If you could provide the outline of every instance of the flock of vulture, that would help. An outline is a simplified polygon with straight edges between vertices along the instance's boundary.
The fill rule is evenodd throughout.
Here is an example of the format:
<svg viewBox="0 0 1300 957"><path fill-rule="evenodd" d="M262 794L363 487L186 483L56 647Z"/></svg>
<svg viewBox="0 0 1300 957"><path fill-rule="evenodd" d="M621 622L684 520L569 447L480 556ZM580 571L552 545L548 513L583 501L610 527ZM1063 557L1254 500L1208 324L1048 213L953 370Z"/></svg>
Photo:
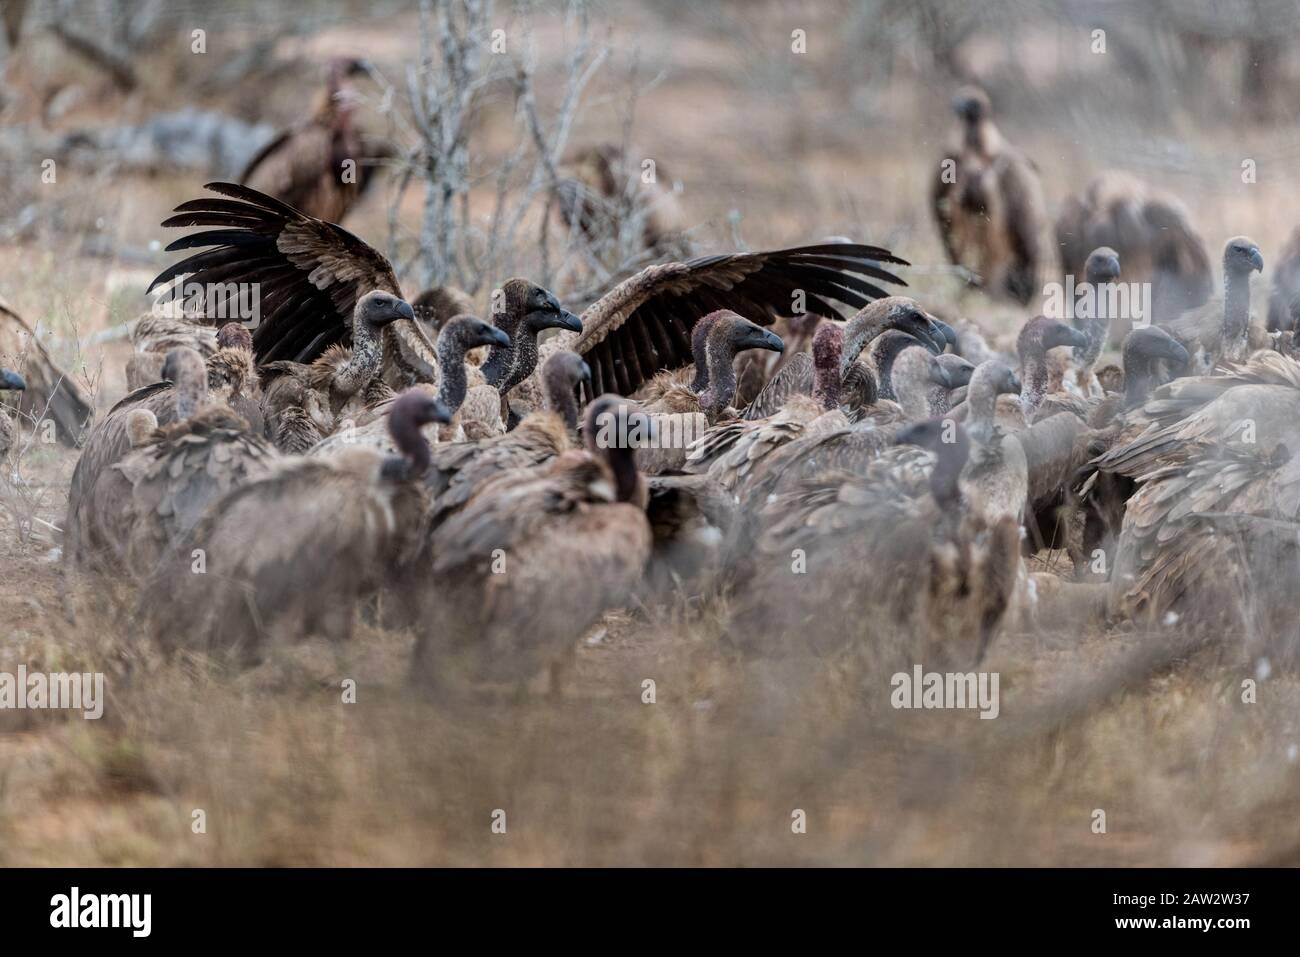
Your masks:
<svg viewBox="0 0 1300 957"><path fill-rule="evenodd" d="M912 660L979 663L1001 628L1034 614L1037 590L1026 557L1061 548L1073 559L1075 587L1105 590L1111 614L1163 624L1230 613L1282 548L1299 547L1300 463L1289 451L1300 408L1300 363L1291 355L1291 331L1300 308L1300 233L1276 271L1267 324L1251 320L1250 276L1264 267L1259 248L1240 236L1225 243L1221 296L1214 296L1210 258L1177 201L1110 174L1064 205L1054 244L1036 168L998 133L984 94L966 90L956 98L957 137L935 172L932 209L947 252L981 293L1028 305L1056 269L1096 283L1151 282L1156 316L1134 326L1130 316L1029 317L1006 355L966 320L946 321L893 290L908 263L885 248L840 241L655 264L616 284L578 316L533 281L501 278L484 315L458 289L431 289L407 299L386 257L336 223L361 191L332 172L354 146L347 113L333 106L338 69L305 146L290 134L265 149L243 184L209 183L209 195L179 205L163 227L197 228L167 247L189 253L154 280L205 291L174 315L154 310L135 325L129 394L90 426L90 402L7 310L0 358L25 360L0 383L82 449L71 484L62 551L69 581L104 576L138 585L137 621L158 642L259 660L271 641L349 637L361 617L414 632L413 678L448 693L486 683L513 686L560 664L605 614L677 596L727 595L730 639L743 654L830 654L889 630L914 637ZM220 322L219 289L258 289L258 323Z"/></svg>

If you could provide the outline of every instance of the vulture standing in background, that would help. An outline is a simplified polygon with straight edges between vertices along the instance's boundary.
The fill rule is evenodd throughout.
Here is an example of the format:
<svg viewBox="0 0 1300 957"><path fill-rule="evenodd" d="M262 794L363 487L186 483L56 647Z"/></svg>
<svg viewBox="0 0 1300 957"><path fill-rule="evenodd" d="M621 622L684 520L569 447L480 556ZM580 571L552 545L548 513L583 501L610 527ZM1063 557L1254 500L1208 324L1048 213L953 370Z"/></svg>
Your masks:
<svg viewBox="0 0 1300 957"><path fill-rule="evenodd" d="M1041 292L1041 279L1052 257L1047 239L1048 219L1041 184L1032 162L1004 140L991 118L991 104L984 91L964 87L955 97L952 105L961 123L958 135L934 176L931 192L932 211L950 261L972 273L971 281L989 293L1025 304Z"/></svg>
<svg viewBox="0 0 1300 957"><path fill-rule="evenodd" d="M184 347L193 349L206 359L218 348L216 330L209 325L184 316L158 315L150 312L139 317L131 331L131 338L135 351L126 364L127 388L132 391L159 381L163 378L161 372L166 356L172 349Z"/></svg>
<svg viewBox="0 0 1300 957"><path fill-rule="evenodd" d="M60 368L37 338L32 327L0 298L0 363L22 374L27 384L18 407L20 414L35 423L49 417L55 424L56 437L60 443L70 447L78 446L93 414L93 400L75 379Z"/></svg>
<svg viewBox="0 0 1300 957"><path fill-rule="evenodd" d="M319 94L309 119L274 138L254 156L239 178L242 184L281 200L308 215L331 222L341 222L370 186L374 176L375 150L368 150L353 125L354 106L350 78L367 73L369 69L363 61L338 58L328 64L325 89Z"/></svg>
<svg viewBox="0 0 1300 957"><path fill-rule="evenodd" d="M641 581L653 538L645 513L647 492L635 463L635 450L621 439L652 428L633 401L604 395L589 405L584 423L585 450L569 450L545 466L508 471L483 484L463 507L433 532L431 579L425 590L431 605L415 647L415 679L434 689L486 682L518 686L547 666L559 664L573 652L577 639L607 612L627 601ZM598 442L604 432L620 437L619 441Z"/></svg>
<svg viewBox="0 0 1300 957"><path fill-rule="evenodd" d="M1146 321L1164 323L1205 302L1212 292L1212 275L1209 255L1203 241L1190 224L1186 211L1176 199L1148 187L1127 174L1107 171L1093 180L1082 193L1066 201L1055 227L1063 272L1077 277L1085 275L1087 257L1100 247L1110 247L1124 264L1126 281L1151 283L1153 315ZM1118 347L1131 329L1131 317L1113 317L1109 342Z"/></svg>
<svg viewBox="0 0 1300 957"><path fill-rule="evenodd" d="M133 450L98 476L84 514L81 558L104 570L125 571L130 577L141 580L149 576L168 545L195 524L209 504L238 485L265 473L276 457L275 451L261 436L250 432L247 423L222 403L208 404L206 366L197 351L183 347L168 352L161 374L173 384L174 422L159 429L155 416L146 408L134 408L128 415L128 430Z"/></svg>
<svg viewBox="0 0 1300 957"><path fill-rule="evenodd" d="M1267 328L1268 332L1291 331L1296 330L1296 319L1300 314L1300 227L1296 227L1289 236L1283 248L1274 271L1268 309Z"/></svg>
<svg viewBox="0 0 1300 957"><path fill-rule="evenodd" d="M0 403L0 459L4 458L12 447L17 433L17 428L8 410L4 405ZM10 370L0 367L0 391L22 391L26 390L26 384L22 377Z"/></svg>
<svg viewBox="0 0 1300 957"><path fill-rule="evenodd" d="M582 355L592 369L591 392L633 393L660 371L677 368L691 361L691 332L700 318L720 308L732 309L764 325L787 313L801 291L807 312L837 319L836 302L858 309L886 293L876 283L902 283L881 264L907 264L884 248L854 244L833 243L780 250L711 256L652 266L621 282L584 311L581 321L565 312L551 294L521 279L502 286L504 313L494 313L493 322L504 329L507 318L525 319L531 331L543 320L562 329L541 352L570 349ZM213 182L208 188L230 199L207 197L182 204L164 227L217 226L171 243L169 250L211 247L171 266L155 279L151 289L183 275L205 288L214 283L261 283L261 321L252 338L259 364L283 359L309 363L332 345L350 341L350 318L358 298L374 289L401 295L392 267L381 254L341 227L313 218L247 187ZM542 397L535 337L511 336L520 343L508 363L491 355L482 370L488 382L505 392L512 384L521 409L538 407ZM426 339L415 322L400 325L408 354L416 354L415 341Z"/></svg>
<svg viewBox="0 0 1300 957"><path fill-rule="evenodd" d="M1209 374L1220 361L1242 362L1252 350L1267 347L1270 343L1262 328L1251 323L1250 298L1250 277L1253 272L1263 272L1263 257L1257 245L1243 235L1227 241L1223 255L1224 293L1222 297L1215 297L1189 313L1162 325L1192 356L1188 374Z"/></svg>
<svg viewBox="0 0 1300 957"><path fill-rule="evenodd" d="M268 473L233 490L213 504L199 523L166 554L141 596L141 611L156 639L164 645L235 654L248 663L257 661L267 641L280 637L295 640L315 634L342 640L352 635L358 607L381 590L401 601L411 596L413 567L425 543L426 497L422 478L429 464L429 448L420 428L451 419L435 398L414 390L401 396L392 408L388 420L399 455L386 457L366 448L332 458L282 458ZM191 551L203 548L207 572L193 575Z"/></svg>
<svg viewBox="0 0 1300 957"><path fill-rule="evenodd" d="M901 429L890 446L857 473L836 473L778 495L765 505L756 579L742 597L739 626L730 633L749 650L767 654L811 653L824 656L855 645L867 655L968 666L980 663L1015 593L1019 562L1019 526L1011 516L985 514L966 495L962 480L972 444L963 427L937 419ZM802 575L792 575L791 556L798 554L807 562Z"/></svg>
<svg viewBox="0 0 1300 957"><path fill-rule="evenodd" d="M580 149L567 159L560 170L562 178L558 184L558 213L568 228L579 230L588 241L597 242L617 239L626 216L643 220L641 239L644 248L657 254L680 255L686 252L685 219L675 192L668 177L657 165L653 182L645 183L641 165L630 165L624 151L614 144L602 143Z"/></svg>

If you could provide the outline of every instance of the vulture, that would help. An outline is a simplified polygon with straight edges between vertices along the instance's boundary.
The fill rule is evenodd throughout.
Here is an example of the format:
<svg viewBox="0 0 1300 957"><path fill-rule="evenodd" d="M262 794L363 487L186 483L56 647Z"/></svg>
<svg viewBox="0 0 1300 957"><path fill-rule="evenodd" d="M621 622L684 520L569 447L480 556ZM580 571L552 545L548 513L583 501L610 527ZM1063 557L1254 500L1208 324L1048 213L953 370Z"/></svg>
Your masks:
<svg viewBox="0 0 1300 957"><path fill-rule="evenodd" d="M414 314L409 304L392 294L374 289L358 299L353 312L351 346L332 345L309 365L285 359L267 363L260 368L264 384L263 408L268 429L277 447L289 453L304 452L340 427L352 425L393 394L382 380L383 351L382 336L385 327L399 320L413 321Z"/></svg>
<svg viewBox="0 0 1300 957"><path fill-rule="evenodd" d="M545 465L507 471L482 484L465 505L436 529L432 538L431 580L425 591L431 606L417 639L413 665L414 678L435 692L486 683L518 687L547 666L559 664L573 651L577 638L605 614L629 600L641 582L653 539L645 511L647 492L635 463L635 435L652 439L650 421L631 400L603 395L589 404L584 423L585 449L567 451Z"/></svg>
<svg viewBox="0 0 1300 957"><path fill-rule="evenodd" d="M541 351L569 349L582 355L593 371L588 396L608 391L631 395L660 370L678 368L691 360L691 331L700 318L720 308L732 309L764 326L787 312L801 294L807 312L831 318L840 316L832 302L858 309L886 293L877 283L903 283L882 266L908 264L882 247L829 243L772 251L715 255L651 266L621 282L585 310L581 320L564 311L552 295L523 279L503 284L491 321L511 334L506 322L523 323L530 334L548 326L562 329ZM164 227L217 226L171 243L169 250L211 247L170 266L154 280L151 289L187 275L187 283L206 289L229 283L260 285L262 318L252 337L259 364L285 359L308 364L334 344L350 341L349 321L358 298L373 289L401 295L392 267L380 253L341 227L304 214L272 198L243 186L213 182L207 187L224 198L207 197L181 204ZM487 381L504 393L513 387L523 407L538 407L543 392L535 370L539 363L535 336L511 335L518 342L512 355L490 356L483 369ZM399 331L410 354L417 354L416 342L426 337L412 321Z"/></svg>
<svg viewBox="0 0 1300 957"><path fill-rule="evenodd" d="M64 526L63 559L74 567L88 557L84 551L83 524L90 497L102 473L123 458L132 448L132 412L139 409L148 412L157 427L171 426L176 420L177 405L172 381L160 381L130 393L112 407L90 432L74 469L69 490L68 510ZM250 350L240 345L218 348L205 362L209 400L223 404L245 422L253 434L263 434L263 422L257 397L257 375Z"/></svg>
<svg viewBox="0 0 1300 957"><path fill-rule="evenodd" d="M1087 333L1061 321L1040 315L1025 324L1017 338L1017 353L1020 360L1020 377L1024 387L1020 399L1023 413L1027 421L1031 421L1049 392L1049 351L1055 348L1064 347L1087 350L1092 340Z"/></svg>
<svg viewBox="0 0 1300 957"><path fill-rule="evenodd" d="M1293 582L1300 520L1300 460L1292 452L1300 438L1300 363L1276 353L1262 352L1218 377L1178 380L1157 390L1148 405L1153 415L1152 426L1134 440L1107 452L1105 467L1130 478L1138 485L1127 505L1111 578L1112 610L1174 625L1194 609L1199 625L1240 635L1264 624L1293 640L1293 594L1281 582Z"/></svg>
<svg viewBox="0 0 1300 957"><path fill-rule="evenodd" d="M1262 328L1251 323L1250 300L1250 278L1252 272L1263 272L1263 257L1257 245L1243 235L1228 240L1223 255L1224 293L1186 314L1162 325L1192 356L1190 372L1204 374L1211 372L1220 361L1242 362L1252 350L1267 347L1270 343Z"/></svg>
<svg viewBox="0 0 1300 957"><path fill-rule="evenodd" d="M964 88L954 97L953 108L960 122L959 131L932 180L931 207L946 253L953 264L968 269L973 283L991 294L1026 304L1041 291L1041 279L1052 256L1047 241L1047 213L1041 185L1034 164L1004 139L991 118L991 104L985 92L974 88Z"/></svg>
<svg viewBox="0 0 1300 957"><path fill-rule="evenodd" d="M369 71L364 61L338 58L329 63L325 86L307 120L275 137L251 159L239 179L242 184L274 197L313 217L339 223L366 192L373 180L378 151L367 148L353 125L354 95L347 81Z"/></svg>
<svg viewBox="0 0 1300 957"><path fill-rule="evenodd" d="M640 240L644 249L657 253L676 254L685 247L685 218L676 194L662 167L656 167L653 182L645 182L641 167L630 165L625 151L615 144L601 143L579 149L565 160L560 171L562 178L558 184L558 213L566 226L580 231L590 243L618 239L626 221L642 221Z"/></svg>
<svg viewBox="0 0 1300 957"><path fill-rule="evenodd" d="M17 411L31 422L39 422L48 419L54 421L56 437L60 443L73 448L80 445L84 431L93 415L93 400L76 380L58 366L25 320L0 299L0 362L22 375L26 383Z"/></svg>
<svg viewBox="0 0 1300 957"><path fill-rule="evenodd" d="M129 411L127 423L133 451L98 475L83 516L82 558L103 570L122 571L141 581L148 576L169 544L194 526L209 504L233 488L267 472L277 454L261 436L250 432L247 423L223 404L208 404L206 366L197 351L183 347L168 352L161 374L175 385L169 394L176 405L173 423L159 428L154 414L144 407Z"/></svg>
<svg viewBox="0 0 1300 957"><path fill-rule="evenodd" d="M1011 516L985 513L966 496L963 480L972 444L964 428L948 420L929 420L902 428L880 454L855 473L836 473L778 494L762 508L756 578L742 595L733 640L752 653L783 655L806 653L825 656L853 647L870 656L894 656L898 662L950 663L967 668L982 661L1015 592L1019 565L1019 526Z"/></svg>
<svg viewBox="0 0 1300 957"><path fill-rule="evenodd" d="M447 439L453 441L485 438L502 430L487 430L482 420L489 415L496 417L496 424L500 426L500 395L494 388L483 383L470 387L466 356L471 349L482 346L509 346L509 338L503 331L471 315L454 317L446 324L436 344L437 364L441 380L435 395L452 416ZM389 452L394 451L386 421L395 398L388 400L364 415L350 427L339 429L313 446L309 453L314 455L329 455L358 444L362 444ZM420 389L433 389L426 385L416 385Z"/></svg>
<svg viewBox="0 0 1300 957"><path fill-rule="evenodd" d="M383 376L385 382L396 391L403 391L426 380L425 376L429 367L437 362L435 351L425 349L425 341L436 342L441 329L452 317L475 314L474 302L469 295L454 287L440 286L427 289L410 301L422 337L402 337L396 334L393 327L386 328L384 341L385 361ZM474 365L481 365L476 351ZM407 349L413 347L415 351L414 355L408 353Z"/></svg>
<svg viewBox="0 0 1300 957"><path fill-rule="evenodd" d="M1269 332L1296 331L1296 318L1300 313L1300 227L1296 227L1289 236L1283 248L1273 275L1267 314L1267 328Z"/></svg>
<svg viewBox="0 0 1300 957"><path fill-rule="evenodd" d="M577 389L590 381L590 369L577 353L563 351L552 354L543 367L543 379L547 390L546 409L530 413L518 427L503 435L479 441L439 445L432 450L432 463L426 479L431 499L430 511L432 524L436 526L462 506L481 485L505 472L543 465L569 449L571 436L577 434L578 414Z"/></svg>
<svg viewBox="0 0 1300 957"><path fill-rule="evenodd" d="M412 594L417 564L426 542L424 473L429 464L429 447L420 430L426 425L449 422L450 414L434 397L413 390L394 402L387 421L399 454L386 456L365 447L334 458L281 458L265 475L240 485L212 504L198 523L164 557L141 595L141 615L160 644L232 655L249 664L259 660L269 640L319 635L337 640L351 637L359 605L382 590L400 601ZM203 575L192 572L192 550L202 548L207 566Z"/></svg>
<svg viewBox="0 0 1300 957"><path fill-rule="evenodd" d="M1054 227L1064 273L1075 276L1086 275L1086 259L1101 246L1113 250L1123 263L1127 282L1151 283L1153 316L1145 317L1147 322L1164 323L1205 302L1212 292L1211 263L1205 244L1192 226L1185 209L1176 199L1150 188L1127 174L1111 171L1096 177L1082 193L1067 200ZM1131 328L1131 317L1112 317L1109 343L1119 346Z"/></svg>
<svg viewBox="0 0 1300 957"><path fill-rule="evenodd" d="M206 359L217 349L217 330L189 316L158 314L152 311L138 317L131 331L131 338L135 351L126 364L127 388L132 391L162 380L161 370L167 354L173 349L182 347L193 349Z"/></svg>
<svg viewBox="0 0 1300 957"><path fill-rule="evenodd" d="M1103 389L1092 372L1097 360L1108 340L1110 325L1113 320L1109 313L1109 298L1107 291L1121 276L1120 259L1115 251L1108 247L1099 247L1090 253L1085 263L1085 280L1094 290L1092 316L1074 315L1073 326L1087 336L1087 344L1074 347L1072 353L1076 374L1075 385L1084 396L1094 396ZM1153 317L1147 316L1144 320L1149 323Z"/></svg>
<svg viewBox="0 0 1300 957"><path fill-rule="evenodd" d="M4 458L12 447L17 432L17 428L6 407L0 403L0 459ZM0 367L0 391L24 391L26 387L25 380L14 371Z"/></svg>

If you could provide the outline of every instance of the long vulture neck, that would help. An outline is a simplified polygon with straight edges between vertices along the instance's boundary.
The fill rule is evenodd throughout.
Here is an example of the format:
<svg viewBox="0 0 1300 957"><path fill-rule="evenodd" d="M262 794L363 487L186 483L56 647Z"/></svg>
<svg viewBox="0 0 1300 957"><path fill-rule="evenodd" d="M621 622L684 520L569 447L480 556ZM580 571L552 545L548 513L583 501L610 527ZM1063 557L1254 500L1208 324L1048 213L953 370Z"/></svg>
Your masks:
<svg viewBox="0 0 1300 957"><path fill-rule="evenodd" d="M1250 292L1249 273L1241 273L1234 271L1225 271L1224 332L1224 345L1228 346L1237 341L1244 343L1249 323L1250 301Z"/></svg>
<svg viewBox="0 0 1300 957"><path fill-rule="evenodd" d="M444 402L452 413L456 412L464 402L468 388L468 383L465 362L466 347L461 337L453 330L444 330L437 340L436 347L440 378L439 399Z"/></svg>
<svg viewBox="0 0 1300 957"><path fill-rule="evenodd" d="M515 347L515 340L521 318L516 314L508 311L499 317L499 321L494 324L510 338L510 345L503 346L495 345L490 348L488 357L481 369L487 383L499 389L503 394L506 390L505 383L513 363Z"/></svg>
<svg viewBox="0 0 1300 957"><path fill-rule="evenodd" d="M841 357L841 361L847 358L857 359L867 345L883 333L886 324L883 320L875 318L861 320L851 320L845 330ZM886 376L881 372L878 377L878 386L884 389ZM887 397L881 392L880 397Z"/></svg>
<svg viewBox="0 0 1300 957"><path fill-rule="evenodd" d="M578 420L578 406L573 385L562 371L554 370L547 377L545 395L549 408L561 417L570 433L576 433Z"/></svg>
<svg viewBox="0 0 1300 957"><path fill-rule="evenodd" d="M199 375L190 374L190 369L178 374L178 380L174 385L177 422L183 422L191 418L202 404L206 401L207 393L206 369L202 369Z"/></svg>
<svg viewBox="0 0 1300 957"><path fill-rule="evenodd" d="M930 489L936 503L943 507L960 505L960 477L969 456L970 442L964 430L956 429L952 442L941 442L936 452L937 460L930 476Z"/></svg>
<svg viewBox="0 0 1300 957"><path fill-rule="evenodd" d="M420 432L419 427L412 422L391 423L392 435L398 451L397 455L385 458L381 466L381 477L391 481L409 481L423 476L431 464L431 452L428 443Z"/></svg>
<svg viewBox="0 0 1300 957"><path fill-rule="evenodd" d="M634 449L628 448L614 447L606 450L605 460L614 478L617 501L623 502L638 502L641 497L642 480L636 466Z"/></svg>
<svg viewBox="0 0 1300 957"><path fill-rule="evenodd" d="M699 395L700 407L708 419L713 420L728 408L734 399L736 388L736 380L733 366L734 352L726 338L726 329L720 329L709 336L706 346L706 364L708 368L709 386Z"/></svg>
<svg viewBox="0 0 1300 957"><path fill-rule="evenodd" d="M813 374L812 396L824 412L838 408L841 401L842 383L839 371L840 350L834 348L820 361L814 361Z"/></svg>
<svg viewBox="0 0 1300 957"><path fill-rule="evenodd" d="M996 407L998 394L987 381L981 380L978 376L972 380L968 389L967 402L969 409L966 425L967 432L978 441L982 442L992 435L996 422Z"/></svg>
<svg viewBox="0 0 1300 957"><path fill-rule="evenodd" d="M1157 363L1135 349L1126 349L1123 358L1125 385L1125 407L1131 409L1142 405L1157 385Z"/></svg>
<svg viewBox="0 0 1300 957"><path fill-rule="evenodd" d="M699 320L692 331L692 358L694 369L694 377L689 388L694 394L699 395L706 391L709 385L709 370L707 356L707 334L711 326Z"/></svg>
<svg viewBox="0 0 1300 957"><path fill-rule="evenodd" d="M1036 410L1043 400L1048 390L1049 373L1045 350L1038 348L1026 350L1022 363L1023 384L1021 398L1026 416Z"/></svg>
<svg viewBox="0 0 1300 957"><path fill-rule="evenodd" d="M374 329L366 321L354 321L352 352L349 358L335 374L333 386L335 392L345 397L353 396L366 386L379 371L382 363L382 350L379 337L375 335Z"/></svg>
<svg viewBox="0 0 1300 957"><path fill-rule="evenodd" d="M1091 285L1094 301L1093 317L1086 319L1076 319L1074 325L1088 336L1087 346L1074 346L1071 353L1077 366L1086 371L1090 370L1097 360L1109 328L1110 319L1108 290L1112 288L1113 282L1102 279L1090 271L1086 277L1087 282Z"/></svg>
<svg viewBox="0 0 1300 957"><path fill-rule="evenodd" d="M987 118L972 122L966 122L964 126L963 141L966 148L974 151L986 157L992 156L1000 147L1000 135L994 123Z"/></svg>
<svg viewBox="0 0 1300 957"><path fill-rule="evenodd" d="M941 384L934 384L927 394L928 413L931 418L943 416L949 412L951 407L950 390Z"/></svg>

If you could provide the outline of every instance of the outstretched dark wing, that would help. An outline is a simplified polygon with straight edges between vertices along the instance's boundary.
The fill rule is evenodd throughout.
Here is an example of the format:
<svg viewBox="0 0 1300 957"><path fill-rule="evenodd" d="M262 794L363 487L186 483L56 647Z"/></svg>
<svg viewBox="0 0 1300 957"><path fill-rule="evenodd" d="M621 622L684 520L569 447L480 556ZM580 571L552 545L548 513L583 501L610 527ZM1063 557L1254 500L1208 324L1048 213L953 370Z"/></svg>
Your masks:
<svg viewBox="0 0 1300 957"><path fill-rule="evenodd" d="M779 316L794 314L797 293L802 291L804 311L829 318L843 318L832 303L839 303L855 311L868 302L891 294L871 280L905 286L905 282L883 268L881 264L909 265L885 248L847 243L830 243L782 250L701 257L685 262L651 266L623 282L583 311L583 331L572 348L585 357L592 370L592 395L613 391L627 396L661 370L678 368L691 362L691 331L698 319L718 309L728 308L761 325L768 325Z"/></svg>
<svg viewBox="0 0 1300 957"><path fill-rule="evenodd" d="M358 299L373 289L402 295L391 265L383 255L343 227L307 215L282 202L248 187L225 183L210 183L205 187L228 198L207 197L180 204L163 227L213 226L218 228L191 234L168 245L168 251L199 248L204 249L164 270L151 284L150 290L185 275L186 288L235 289L227 284L240 284L239 295L256 295L260 322L253 332L254 352L259 364L281 359L310 362L335 343L350 344L352 312ZM213 323L224 321L205 310L203 314Z"/></svg>

